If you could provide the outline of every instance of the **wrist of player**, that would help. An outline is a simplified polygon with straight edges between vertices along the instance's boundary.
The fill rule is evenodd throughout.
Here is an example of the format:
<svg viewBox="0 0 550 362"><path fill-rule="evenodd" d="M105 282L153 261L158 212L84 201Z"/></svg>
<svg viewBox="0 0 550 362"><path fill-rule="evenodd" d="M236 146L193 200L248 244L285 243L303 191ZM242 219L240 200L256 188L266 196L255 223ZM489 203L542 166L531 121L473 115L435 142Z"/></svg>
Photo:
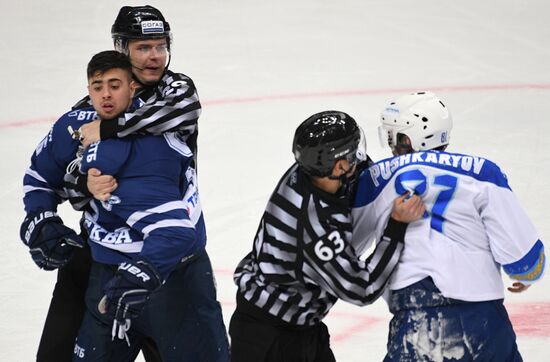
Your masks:
<svg viewBox="0 0 550 362"><path fill-rule="evenodd" d="M408 224L397 220L392 217L388 221L387 225L384 231L384 235L388 237L393 240L396 240L403 243Z"/></svg>
<svg viewBox="0 0 550 362"><path fill-rule="evenodd" d="M117 321L123 321L139 316L151 294L162 285L160 274L152 264L143 259L138 259L131 262L121 263L115 274L107 283L104 288L104 296L98 306L98 310L102 313L107 314Z"/></svg>

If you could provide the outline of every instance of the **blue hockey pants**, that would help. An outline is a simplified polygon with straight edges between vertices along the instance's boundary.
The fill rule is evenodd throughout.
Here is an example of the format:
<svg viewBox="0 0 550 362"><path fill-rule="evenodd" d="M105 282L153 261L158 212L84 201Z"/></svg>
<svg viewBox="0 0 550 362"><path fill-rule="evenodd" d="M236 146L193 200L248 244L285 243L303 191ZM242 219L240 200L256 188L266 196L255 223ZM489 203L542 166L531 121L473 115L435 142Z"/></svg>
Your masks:
<svg viewBox="0 0 550 362"><path fill-rule="evenodd" d="M495 300L483 302L465 302L444 297L429 277L404 289L391 291L389 302L390 310L394 316L390 323L387 352L384 362L441 361L471 361L518 362L522 361L517 347L515 334L502 300Z"/></svg>

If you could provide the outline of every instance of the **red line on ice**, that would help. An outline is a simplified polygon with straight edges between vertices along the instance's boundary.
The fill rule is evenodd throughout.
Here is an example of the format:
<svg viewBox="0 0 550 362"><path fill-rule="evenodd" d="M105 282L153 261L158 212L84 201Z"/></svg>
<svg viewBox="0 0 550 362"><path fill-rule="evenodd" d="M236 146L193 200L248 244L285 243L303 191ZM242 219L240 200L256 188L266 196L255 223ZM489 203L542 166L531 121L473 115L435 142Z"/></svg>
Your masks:
<svg viewBox="0 0 550 362"><path fill-rule="evenodd" d="M550 302L524 302L526 303L521 303L506 305L508 311L515 331L518 336L535 337L550 337Z"/></svg>
<svg viewBox="0 0 550 362"><path fill-rule="evenodd" d="M307 99L331 97L341 97L360 96L384 94L400 94L424 89L436 92L470 92L491 91L514 90L550 90L550 83L528 83L524 84L497 84L475 85L436 86L426 87L405 87L351 90L316 92L295 93L249 97L242 97L226 98L207 100L202 101L203 106L208 107L227 105L257 103L262 102ZM13 128L19 128L40 123L51 122L55 121L58 117L52 116L8 122L10 123L0 124L0 129Z"/></svg>
<svg viewBox="0 0 550 362"><path fill-rule="evenodd" d="M42 117L30 119L15 121L3 124L0 124L0 129L13 128L19 128L40 123L47 123L45 122L53 123L57 118L53 116L49 117Z"/></svg>
<svg viewBox="0 0 550 362"><path fill-rule="evenodd" d="M471 91L469 92L482 91L511 90L529 89L550 90L550 84L544 83L529 83L527 84L501 84L449 86L415 87L382 88L376 89L367 89L319 92L313 92L275 95L271 95L252 97L242 97L219 99L214 99L203 103L207 106L244 103L253 103L269 101L287 100L330 97L340 97L383 94L398 94L423 90L429 90L435 92L456 92Z"/></svg>
<svg viewBox="0 0 550 362"><path fill-rule="evenodd" d="M346 340L363 331L376 327L379 323L383 322L387 323L386 318L369 316L363 314L355 313L348 313L337 311L330 311L329 313L333 318L337 318L342 320L346 319L352 321L349 325L346 326L344 331L336 333L334 332L330 332L331 336L331 342L335 343L342 342Z"/></svg>

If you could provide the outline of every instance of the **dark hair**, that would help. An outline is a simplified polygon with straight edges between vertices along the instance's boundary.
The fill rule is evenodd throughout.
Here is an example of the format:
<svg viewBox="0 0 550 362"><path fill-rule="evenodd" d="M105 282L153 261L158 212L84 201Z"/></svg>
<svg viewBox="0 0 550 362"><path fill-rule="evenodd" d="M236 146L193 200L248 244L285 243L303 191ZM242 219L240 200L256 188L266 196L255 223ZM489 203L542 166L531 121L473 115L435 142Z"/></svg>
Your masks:
<svg viewBox="0 0 550 362"><path fill-rule="evenodd" d="M110 70L115 68L125 70L130 78L132 78L132 66L130 60L128 56L124 54L114 50L106 50L108 51L103 51L94 55L89 62L87 68L87 76L89 80L96 72L104 73Z"/></svg>

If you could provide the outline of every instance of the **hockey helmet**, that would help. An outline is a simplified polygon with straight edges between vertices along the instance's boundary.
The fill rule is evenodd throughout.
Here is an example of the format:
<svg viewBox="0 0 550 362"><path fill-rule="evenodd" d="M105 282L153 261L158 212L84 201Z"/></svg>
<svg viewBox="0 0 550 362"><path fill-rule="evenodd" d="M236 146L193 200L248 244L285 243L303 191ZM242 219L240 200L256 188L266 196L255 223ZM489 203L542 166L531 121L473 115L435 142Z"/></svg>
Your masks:
<svg viewBox="0 0 550 362"><path fill-rule="evenodd" d="M127 52L128 40L145 39L151 39L166 38L168 49L170 49L171 37L170 25L159 10L149 5L143 6L125 6L121 8L116 19L111 29L111 34L115 45L115 49L122 52Z"/></svg>
<svg viewBox="0 0 550 362"><path fill-rule="evenodd" d="M359 161L366 159L366 154L365 139L361 130L354 119L346 113L337 111L324 111L311 116L302 123L296 130L293 142L293 153L297 162L305 172L313 176L325 177L331 175L334 166L337 160L346 159L352 166Z"/></svg>
<svg viewBox="0 0 550 362"><path fill-rule="evenodd" d="M393 152L396 153L396 148L400 147L400 135L406 135L410 141L410 147L414 151L419 151L436 149L441 148L449 144L450 136L450 132L452 128L452 118L448 109L445 105L434 93L428 92L417 92L403 96L392 102L381 112L381 126L379 126L379 135L382 146L389 145Z"/></svg>

